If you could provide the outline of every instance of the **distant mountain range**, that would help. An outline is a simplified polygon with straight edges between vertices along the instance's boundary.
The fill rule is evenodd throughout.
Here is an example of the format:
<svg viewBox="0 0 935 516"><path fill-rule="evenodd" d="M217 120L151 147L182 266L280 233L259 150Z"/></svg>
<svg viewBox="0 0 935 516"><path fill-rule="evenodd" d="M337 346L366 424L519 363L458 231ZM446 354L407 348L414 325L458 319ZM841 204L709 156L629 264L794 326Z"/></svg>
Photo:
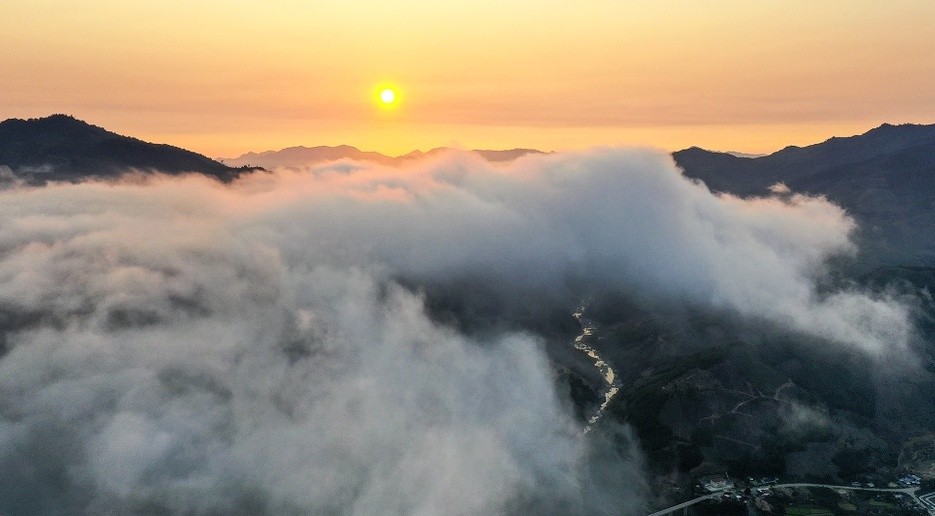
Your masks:
<svg viewBox="0 0 935 516"><path fill-rule="evenodd" d="M89 178L106 178L119 176L131 170L145 173L155 171L170 174L191 172L204 174L227 182L250 169L232 167L191 151L168 145L150 143L114 133L66 115L59 115L27 120L9 119L0 123L0 166L9 167L16 179L32 184L43 184L49 181L79 181Z"/></svg>
<svg viewBox="0 0 935 516"><path fill-rule="evenodd" d="M18 179L30 184L43 184L50 181L80 181L91 178L106 178L117 177L131 171L145 173L157 171L168 174L199 173L227 182L241 175L255 170L282 167L298 167L342 159L365 161L394 166L440 154L450 149L438 148L423 152L417 150L401 156L389 156L376 152L362 151L350 146L291 147L279 151L249 152L239 157L216 160L194 152L168 145L151 143L114 133L67 115L58 114L47 117L30 119L10 119L0 122L0 165L10 168L14 177L0 177L0 181ZM479 150L471 151L492 162L507 162L526 154L543 152L531 149Z"/></svg>
<svg viewBox="0 0 935 516"><path fill-rule="evenodd" d="M349 159L359 161L365 161L392 166L396 166L413 161L432 157L452 149L442 147L423 152L418 150L399 156L389 156L377 152L363 151L351 146L342 145L334 147L326 146L306 147L302 146L286 148L279 151L250 152L235 158L221 158L220 161L230 166L241 167L259 167L270 169L281 167L301 167L341 159ZM542 154L542 151L518 148L509 150L471 150L486 160L492 162L508 162L527 154Z"/></svg>

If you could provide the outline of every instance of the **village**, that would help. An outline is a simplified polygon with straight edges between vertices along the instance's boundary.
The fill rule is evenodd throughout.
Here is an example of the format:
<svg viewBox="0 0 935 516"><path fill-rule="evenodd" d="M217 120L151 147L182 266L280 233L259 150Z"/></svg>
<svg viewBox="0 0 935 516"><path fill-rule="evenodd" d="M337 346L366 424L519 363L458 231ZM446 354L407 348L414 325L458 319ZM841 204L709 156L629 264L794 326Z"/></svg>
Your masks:
<svg viewBox="0 0 935 516"><path fill-rule="evenodd" d="M700 477L695 484L695 498L651 514L657 516L668 514L703 515L758 514L762 515L779 514L794 516L832 516L840 514L917 515L935 516L935 481L927 481L912 473L897 474L888 479L876 474L845 485L765 477L733 478L724 473Z"/></svg>

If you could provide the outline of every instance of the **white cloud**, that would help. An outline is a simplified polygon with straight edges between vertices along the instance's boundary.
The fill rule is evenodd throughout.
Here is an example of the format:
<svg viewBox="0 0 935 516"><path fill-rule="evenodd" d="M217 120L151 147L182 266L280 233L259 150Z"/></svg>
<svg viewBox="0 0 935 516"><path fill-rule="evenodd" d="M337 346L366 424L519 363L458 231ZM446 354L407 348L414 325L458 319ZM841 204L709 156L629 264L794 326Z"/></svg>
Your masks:
<svg viewBox="0 0 935 516"><path fill-rule="evenodd" d="M549 500L552 506L580 512L640 510L641 490L616 487L615 494L586 495L588 483L609 472L591 473L583 466L597 444L583 439L555 391L548 362L535 338L503 333L481 342L430 321L418 295L393 285L393 278L437 282L465 274L526 297L519 301L536 304L538 296L583 295L593 288L617 288L654 301L714 307L879 354L902 348L910 330L903 306L857 292L818 293L815 285L829 256L854 251L848 237L854 223L826 200L800 196L747 200L717 196L680 175L668 156L649 151L597 150L584 153L526 157L499 168L457 151L401 170L348 162L249 176L227 187L199 177L157 179L147 184L90 183L0 192L0 300L10 352L0 360L0 466L26 472L0 488L0 504L46 512L125 512L163 507L174 512L214 512L493 513ZM638 458L615 463L613 474L628 486L638 485Z"/></svg>

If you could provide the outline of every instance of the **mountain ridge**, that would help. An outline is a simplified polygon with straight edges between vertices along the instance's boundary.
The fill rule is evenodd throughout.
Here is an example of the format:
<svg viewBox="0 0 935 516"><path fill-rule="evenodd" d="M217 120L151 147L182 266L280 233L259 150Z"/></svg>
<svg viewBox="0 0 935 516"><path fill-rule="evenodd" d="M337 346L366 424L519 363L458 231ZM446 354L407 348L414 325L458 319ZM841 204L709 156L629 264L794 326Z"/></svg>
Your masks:
<svg viewBox="0 0 935 516"><path fill-rule="evenodd" d="M224 181L231 181L242 173L252 171L248 168L234 168L192 151L166 144L153 143L115 133L65 114L57 114L46 117L25 119L11 118L0 123L0 165L8 167L16 178L30 184L44 184L49 181L79 181L90 178L117 178L131 170L147 173L157 171L168 174L199 173Z"/></svg>
<svg viewBox="0 0 935 516"><path fill-rule="evenodd" d="M772 184L783 183L793 192L824 196L844 208L860 225L859 240L863 261L869 267L876 263L912 265L935 265L935 242L931 237L935 232L935 125L905 124L883 124L864 133L848 137L832 137L823 142L803 147L790 146L769 155L757 158L743 158L693 147L673 153L673 158L686 176L704 182L711 190L740 196L767 195Z"/></svg>

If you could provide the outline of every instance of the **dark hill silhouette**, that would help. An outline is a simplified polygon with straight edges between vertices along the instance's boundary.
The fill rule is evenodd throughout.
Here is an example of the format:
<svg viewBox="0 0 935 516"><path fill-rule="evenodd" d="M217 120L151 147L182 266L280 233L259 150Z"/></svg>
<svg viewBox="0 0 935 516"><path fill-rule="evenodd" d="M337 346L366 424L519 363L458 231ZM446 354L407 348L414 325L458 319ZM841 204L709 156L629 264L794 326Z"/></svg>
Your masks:
<svg viewBox="0 0 935 516"><path fill-rule="evenodd" d="M935 157L923 155L928 147L935 143L935 125L896 125L884 124L861 135L843 138L834 137L821 143L803 147L790 146L767 156L746 158L727 153L709 151L695 147L676 152L672 155L689 176L701 179L712 189L743 195L761 193L771 184L782 181L794 189L813 188L818 184L826 184L847 175L860 175L865 169L884 164L890 166L933 166Z"/></svg>
<svg viewBox="0 0 935 516"><path fill-rule="evenodd" d="M884 124L863 134L846 138L835 137L821 143L804 147L790 146L770 155L754 158L743 158L693 147L672 154L687 176L702 180L713 190L745 196L766 194L770 186L780 181L796 192L824 195L844 208L860 222L864 261L868 264L891 263L914 265L932 265L935 261L935 125L896 125Z"/></svg>
<svg viewBox="0 0 935 516"><path fill-rule="evenodd" d="M89 178L105 178L116 177L131 171L149 172L156 171L169 174L192 172L201 173L227 182L248 170L233 168L199 154L170 145L149 143L138 139L120 135L69 116L60 114L38 119L10 119L0 123L0 165L9 167L17 178L32 184L42 184L49 181L79 181Z"/></svg>

